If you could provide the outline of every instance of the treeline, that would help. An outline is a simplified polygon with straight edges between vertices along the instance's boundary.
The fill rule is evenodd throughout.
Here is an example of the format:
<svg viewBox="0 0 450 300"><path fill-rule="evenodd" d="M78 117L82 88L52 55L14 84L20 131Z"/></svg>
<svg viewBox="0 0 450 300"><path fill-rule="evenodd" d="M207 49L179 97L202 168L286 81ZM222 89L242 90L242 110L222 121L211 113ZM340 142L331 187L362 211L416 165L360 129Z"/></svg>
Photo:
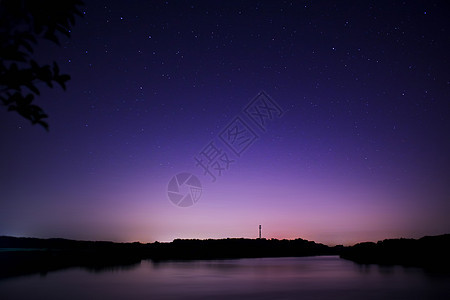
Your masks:
<svg viewBox="0 0 450 300"><path fill-rule="evenodd" d="M289 240L232 238L226 239L191 240L177 239L169 243L117 243L101 241L79 241L63 239L46 239L10 237L4 236L0 237L0 278L36 273L44 274L51 271L72 267L82 267L92 271L100 271L106 269L133 267L144 259L150 259L154 261L175 260L278 257L293 257L323 255L338 255L342 258L362 264L398 265L420 267L435 271L441 271L450 272L450 234L440 236L424 237L420 239L388 239L374 243L370 242L360 243L350 247L337 246L331 247L302 239Z"/></svg>
<svg viewBox="0 0 450 300"><path fill-rule="evenodd" d="M428 236L418 239L387 239L376 243L370 242L360 243L351 247L347 247L341 251L340 257L346 259L362 264L400 265L410 267L420 267L435 271L442 271L449 272L450 268L450 234L435 236Z"/></svg>
<svg viewBox="0 0 450 300"><path fill-rule="evenodd" d="M89 241L78 241L62 239L48 239L26 238L6 237L4 236L0 238L0 278L16 276L36 273L45 274L48 272L73 267L82 267L93 271L97 271L110 268L131 266L139 263L145 253L142 244L136 243L91 242Z"/></svg>
<svg viewBox="0 0 450 300"><path fill-rule="evenodd" d="M241 238L237 239L223 239L215 240L211 239L205 240L175 240L171 243L165 244L152 244L152 258L157 259L211 259L242 258L273 257L327 255L338 254L338 248L334 247L329 247L325 245L301 239L290 240L264 239L246 239Z"/></svg>
<svg viewBox="0 0 450 300"><path fill-rule="evenodd" d="M301 239L292 240L262 239L245 239L241 238L233 239L184 240L178 239L170 243L118 243L99 241L79 241L63 239L44 239L8 237L4 236L0 238L0 278L35 273L44 273L55 270L72 267L83 267L93 271L121 267L132 266L139 263L143 259L151 259L155 261L168 260L213 259L240 258L275 257L325 255L338 254L339 247L332 247Z"/></svg>

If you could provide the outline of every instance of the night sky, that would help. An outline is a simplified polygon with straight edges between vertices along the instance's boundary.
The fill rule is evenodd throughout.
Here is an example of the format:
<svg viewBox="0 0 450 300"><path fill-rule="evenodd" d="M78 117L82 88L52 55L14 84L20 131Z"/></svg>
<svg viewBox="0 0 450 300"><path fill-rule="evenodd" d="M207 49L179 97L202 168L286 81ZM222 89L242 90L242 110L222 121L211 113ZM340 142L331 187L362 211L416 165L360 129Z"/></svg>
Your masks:
<svg viewBox="0 0 450 300"><path fill-rule="evenodd" d="M70 39L62 37L62 47L41 41L35 55L40 63L58 62L62 72L71 75L67 91L42 87L42 95L35 100L49 115L49 132L4 109L0 113L0 235L71 238L76 239L149 242L188 238L257 237L259 223L265 238L303 238L332 245L399 237L416 237L450 233L450 4L446 1L85 1L84 16L77 19ZM168 199L168 184L172 177L181 173L190 173L198 178L202 187L201 196L193 206L179 207ZM211 143L233 162L213 179L196 161ZM263 129L244 110L260 100L259 95L267 95L265 103L281 110L266 110ZM249 128L253 134L236 138L243 151L236 154L221 140L232 129Z"/></svg>

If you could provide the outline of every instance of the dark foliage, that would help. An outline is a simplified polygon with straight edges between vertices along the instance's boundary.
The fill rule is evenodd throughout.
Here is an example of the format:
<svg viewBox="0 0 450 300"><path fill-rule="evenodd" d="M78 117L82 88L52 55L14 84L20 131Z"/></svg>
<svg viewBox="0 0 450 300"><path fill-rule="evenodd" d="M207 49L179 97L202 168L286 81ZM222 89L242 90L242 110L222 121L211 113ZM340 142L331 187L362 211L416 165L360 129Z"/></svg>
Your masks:
<svg viewBox="0 0 450 300"><path fill-rule="evenodd" d="M33 124L39 124L48 130L48 125L44 120L47 116L41 107L32 103L36 95L40 95L39 85L44 84L53 89L54 82L66 90L66 83L71 77L66 74L60 74L58 65L54 62L43 66L32 59L33 50L39 39L47 39L59 45L59 34L70 38L70 28L75 24L75 15L81 15L79 8L84 3L78 0L42 0L38 1L32 0L2 0L0 4L0 103L6 106L8 111L15 111L27 119Z"/></svg>
<svg viewBox="0 0 450 300"><path fill-rule="evenodd" d="M239 258L276 257L292 257L337 254L334 248L331 248L325 245L301 239L290 240L264 239L248 239L238 238L240 239L200 240L175 240L171 243L166 244L152 245L152 258L156 260L161 259L216 259Z"/></svg>
<svg viewBox="0 0 450 300"><path fill-rule="evenodd" d="M294 257L324 255L339 255L343 258L363 264L377 264L421 267L428 270L448 273L450 268L450 260L448 256L450 252L450 234L438 236L425 237L418 240L410 239L393 239L381 241L377 243L360 243L350 247L337 246L333 247L301 239L290 240L264 239L242 239L244 238L197 240L183 240L177 239L170 243L118 243L98 241L79 241L59 239L18 238L14 237L0 236L0 279L15 276L37 273L43 274L55 270L73 267L81 267L95 272L112 269L132 267L144 259L150 259L154 262L169 260L258 258L263 257Z"/></svg>
<svg viewBox="0 0 450 300"><path fill-rule="evenodd" d="M83 267L89 270L98 271L105 269L131 267L144 259L150 259L154 261L173 260L208 259L243 258L270 257L303 256L338 254L339 249L330 247L310 241L299 239L294 240L238 239L204 240L176 240L171 243L154 243L148 244L77 241L61 239L48 239L0 237L0 278L36 273L45 273L55 270L72 267Z"/></svg>
<svg viewBox="0 0 450 300"><path fill-rule="evenodd" d="M400 265L414 267L422 267L431 270L448 271L450 268L450 234L424 237L418 240L412 239L388 239L374 243L370 242L360 243L353 246L345 248L341 253L341 257L347 259L363 264Z"/></svg>

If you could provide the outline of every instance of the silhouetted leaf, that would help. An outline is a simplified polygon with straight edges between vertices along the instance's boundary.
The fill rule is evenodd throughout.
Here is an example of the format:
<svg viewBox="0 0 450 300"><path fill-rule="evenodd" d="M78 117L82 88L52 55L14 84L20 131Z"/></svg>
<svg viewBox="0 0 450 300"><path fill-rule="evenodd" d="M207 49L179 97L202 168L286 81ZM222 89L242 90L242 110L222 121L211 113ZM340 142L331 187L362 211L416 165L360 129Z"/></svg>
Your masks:
<svg viewBox="0 0 450 300"><path fill-rule="evenodd" d="M9 16L0 20L0 103L6 106L8 111L15 111L28 120L33 124L39 124L48 130L48 124L41 120L48 117L39 106L33 105L34 95L40 94L37 84L44 83L51 88L56 81L62 88L66 89L65 83L71 78L67 75L60 75L59 67L55 62L51 65L40 65L30 57L39 38L47 39L59 45L59 35L70 37L70 27L75 23L75 15L82 15L77 6L83 5L83 2L76 0L53 1L45 0L41 1L29 0L0 0L0 11L3 16ZM31 92L25 96L21 95L25 86Z"/></svg>
<svg viewBox="0 0 450 300"><path fill-rule="evenodd" d="M66 90L66 88L65 81L66 83L69 79L70 81L70 76L65 74L63 75L61 75L56 78L55 79L56 83L57 81L61 87L65 90Z"/></svg>
<svg viewBox="0 0 450 300"><path fill-rule="evenodd" d="M31 34L27 32L23 33L22 34L22 38L28 40L33 43L36 44L37 42L36 38Z"/></svg>
<svg viewBox="0 0 450 300"><path fill-rule="evenodd" d="M26 40L22 40L21 39L20 44L23 46L31 53L33 53L34 52L32 47Z"/></svg>
<svg viewBox="0 0 450 300"><path fill-rule="evenodd" d="M54 42L55 44L60 45L59 39L57 37L54 33L54 31L49 31L49 30L44 34L44 38Z"/></svg>
<svg viewBox="0 0 450 300"><path fill-rule="evenodd" d="M56 62L53 62L53 72L55 77L59 75L59 67Z"/></svg>
<svg viewBox="0 0 450 300"><path fill-rule="evenodd" d="M30 89L33 92L38 95L40 95L40 91L39 90L34 84L29 82L29 83L26 84L26 87Z"/></svg>
<svg viewBox="0 0 450 300"><path fill-rule="evenodd" d="M57 30L63 34L68 37L70 37L70 33L69 32L65 27L58 25L56 26L56 30Z"/></svg>
<svg viewBox="0 0 450 300"><path fill-rule="evenodd" d="M36 61L32 60L30 60L30 64L32 68L35 72L40 68Z"/></svg>
<svg viewBox="0 0 450 300"><path fill-rule="evenodd" d="M27 104L31 104L31 103L34 98L35 97L31 94L28 94L28 95L24 97L24 103Z"/></svg>
<svg viewBox="0 0 450 300"><path fill-rule="evenodd" d="M49 132L49 126L47 122L40 120L36 122L38 123L36 124L39 124L45 128L47 132L48 130Z"/></svg>

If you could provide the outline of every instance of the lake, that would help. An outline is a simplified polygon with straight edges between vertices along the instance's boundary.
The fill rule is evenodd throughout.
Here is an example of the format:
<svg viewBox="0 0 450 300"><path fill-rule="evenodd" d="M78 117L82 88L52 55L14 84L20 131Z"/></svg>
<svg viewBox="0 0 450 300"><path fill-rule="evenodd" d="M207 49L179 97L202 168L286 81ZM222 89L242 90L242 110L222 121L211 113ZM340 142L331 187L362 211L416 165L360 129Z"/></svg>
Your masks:
<svg viewBox="0 0 450 300"><path fill-rule="evenodd" d="M51 272L45 275L33 275L0 280L0 299L158 299L333 299L450 299L450 276L427 273L418 268L384 267L374 265L364 266L333 256L319 256L317 257L261 258L251 259L213 260L159 262L143 261L139 264L128 268L115 268L99 271L89 271L85 269L75 268Z"/></svg>

